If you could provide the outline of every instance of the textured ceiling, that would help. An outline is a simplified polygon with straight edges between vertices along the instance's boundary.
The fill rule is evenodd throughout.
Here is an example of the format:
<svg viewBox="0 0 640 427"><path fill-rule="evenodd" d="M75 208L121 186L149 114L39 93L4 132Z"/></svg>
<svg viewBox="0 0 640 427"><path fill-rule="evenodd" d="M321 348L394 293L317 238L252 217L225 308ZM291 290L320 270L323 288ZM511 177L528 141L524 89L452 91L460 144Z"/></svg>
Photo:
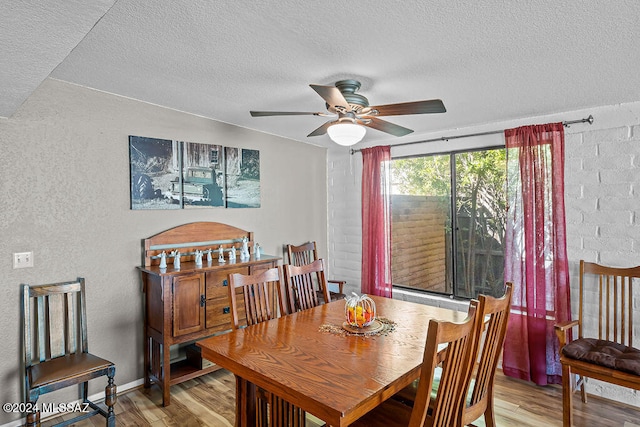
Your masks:
<svg viewBox="0 0 640 427"><path fill-rule="evenodd" d="M251 118L248 110L324 111L324 101L309 87L309 83L329 85L342 78L356 78L362 82L361 92L374 105L440 98L448 110L443 114L400 116L385 119L416 131L399 139L370 129L361 145L419 140L421 135L468 126L640 100L640 1L576 1L536 0L524 2L488 1L417 0L360 2L352 1L302 1L298 0L213 2L202 0L106 0L89 2L82 0L3 1L0 30L0 117L10 117L47 76L95 89L317 145L331 145L327 135L309 138L305 136L328 119L312 116Z"/></svg>

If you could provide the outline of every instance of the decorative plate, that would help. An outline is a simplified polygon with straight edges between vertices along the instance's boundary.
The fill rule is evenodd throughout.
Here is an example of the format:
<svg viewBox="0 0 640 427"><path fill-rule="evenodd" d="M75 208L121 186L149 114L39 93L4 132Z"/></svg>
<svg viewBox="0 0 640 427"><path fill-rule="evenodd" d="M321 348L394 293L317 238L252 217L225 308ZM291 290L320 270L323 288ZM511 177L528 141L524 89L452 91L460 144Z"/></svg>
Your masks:
<svg viewBox="0 0 640 427"><path fill-rule="evenodd" d="M348 322L344 322L342 326L343 329L351 333L360 334L370 334L380 332L384 328L384 324L377 319L375 319L370 325L360 328L359 327L350 325Z"/></svg>

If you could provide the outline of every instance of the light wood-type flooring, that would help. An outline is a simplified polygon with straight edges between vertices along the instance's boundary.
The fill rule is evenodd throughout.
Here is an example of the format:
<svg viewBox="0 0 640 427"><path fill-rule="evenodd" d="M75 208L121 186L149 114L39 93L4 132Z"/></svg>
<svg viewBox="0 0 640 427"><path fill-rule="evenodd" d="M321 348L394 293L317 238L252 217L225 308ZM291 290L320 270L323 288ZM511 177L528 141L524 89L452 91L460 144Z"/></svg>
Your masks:
<svg viewBox="0 0 640 427"><path fill-rule="evenodd" d="M171 405L162 408L160 388L154 386L149 389L141 388L129 391L119 396L116 406L117 426L178 426L182 427L197 426L232 427L234 423L235 383L233 375L225 370L221 370L171 387ZM549 427L562 425L561 390L559 386L538 387L530 384L508 378L498 371L496 379L495 404L498 426L511 427ZM590 398L588 404L581 403L579 392L574 395L574 427L640 427L640 409L597 398ZM81 426L105 426L104 417L95 416L74 425ZM49 426L55 421L60 421L59 417L42 422L42 426ZM314 427L318 425L311 419L308 427ZM485 426L481 418L475 425Z"/></svg>

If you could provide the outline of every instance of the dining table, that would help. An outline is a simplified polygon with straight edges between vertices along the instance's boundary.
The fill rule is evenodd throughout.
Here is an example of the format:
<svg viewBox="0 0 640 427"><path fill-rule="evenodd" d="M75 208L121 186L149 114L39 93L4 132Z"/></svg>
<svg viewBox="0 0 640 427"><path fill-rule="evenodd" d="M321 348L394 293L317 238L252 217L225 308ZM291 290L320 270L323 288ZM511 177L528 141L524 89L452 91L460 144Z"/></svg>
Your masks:
<svg viewBox="0 0 640 427"><path fill-rule="evenodd" d="M429 320L434 319L459 322L466 318L466 312L377 296L369 296L375 302L379 333L363 334L345 324L345 300L338 300L199 341L202 357L233 373L236 379L236 427L251 427L255 426L255 391L257 387L275 395L323 421L329 426L339 427L347 426L374 408L419 377L423 356Z"/></svg>

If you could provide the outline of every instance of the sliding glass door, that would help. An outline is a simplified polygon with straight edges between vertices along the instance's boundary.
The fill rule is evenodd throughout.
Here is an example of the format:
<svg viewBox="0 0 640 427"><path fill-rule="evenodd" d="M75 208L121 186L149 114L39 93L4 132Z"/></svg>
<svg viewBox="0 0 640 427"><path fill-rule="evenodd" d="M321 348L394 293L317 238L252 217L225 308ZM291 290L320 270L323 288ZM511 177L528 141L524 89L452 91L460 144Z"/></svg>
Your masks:
<svg viewBox="0 0 640 427"><path fill-rule="evenodd" d="M506 207L505 196L505 148L484 150L441 154L418 157L396 159L392 160L392 273L394 286L444 294L464 298L475 298L478 293L497 295L502 294L503 278L503 244Z"/></svg>

